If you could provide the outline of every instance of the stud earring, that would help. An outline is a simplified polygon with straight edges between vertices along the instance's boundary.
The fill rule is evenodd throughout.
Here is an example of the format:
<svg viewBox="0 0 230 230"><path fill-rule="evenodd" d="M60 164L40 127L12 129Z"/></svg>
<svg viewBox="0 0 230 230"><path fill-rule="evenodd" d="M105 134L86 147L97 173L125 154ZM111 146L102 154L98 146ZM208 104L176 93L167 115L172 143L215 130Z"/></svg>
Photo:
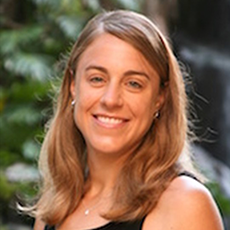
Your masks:
<svg viewBox="0 0 230 230"><path fill-rule="evenodd" d="M158 119L160 118L160 112L158 110L157 112L155 112L154 116L157 120Z"/></svg>
<svg viewBox="0 0 230 230"><path fill-rule="evenodd" d="M75 100L72 100L71 104L72 108L75 104Z"/></svg>

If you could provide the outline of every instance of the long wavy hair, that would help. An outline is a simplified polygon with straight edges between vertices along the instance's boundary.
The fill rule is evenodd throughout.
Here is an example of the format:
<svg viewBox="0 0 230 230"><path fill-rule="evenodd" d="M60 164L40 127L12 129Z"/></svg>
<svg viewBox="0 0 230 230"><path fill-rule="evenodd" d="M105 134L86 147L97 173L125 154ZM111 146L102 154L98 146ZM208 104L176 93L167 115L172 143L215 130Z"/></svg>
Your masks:
<svg viewBox="0 0 230 230"><path fill-rule="evenodd" d="M39 198L34 206L29 211L49 225L54 225L60 223L76 209L84 193L85 173L87 165L86 156L86 145L83 136L74 122L71 104L70 84L82 54L98 36L104 33L108 33L130 44L140 52L161 77L161 85L165 94L165 100L160 112L160 118L156 119L133 154L128 158L117 179L114 191L114 202L109 212L103 216L108 219L115 221L123 221L139 219L149 213L156 205L161 195L171 181L183 170L191 169L189 154L189 131L187 115L188 104L181 70L168 42L152 21L140 14L128 11L119 10L99 14L89 21L73 47L66 67L54 114L48 125L48 129L42 147L39 161L39 165L42 177L42 184Z"/></svg>

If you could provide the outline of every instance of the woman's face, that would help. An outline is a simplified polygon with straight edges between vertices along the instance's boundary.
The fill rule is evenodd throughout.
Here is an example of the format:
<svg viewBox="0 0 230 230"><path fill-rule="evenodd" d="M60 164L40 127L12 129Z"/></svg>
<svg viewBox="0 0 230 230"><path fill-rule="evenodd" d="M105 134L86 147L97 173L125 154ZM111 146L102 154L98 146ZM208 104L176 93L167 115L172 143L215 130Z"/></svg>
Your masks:
<svg viewBox="0 0 230 230"><path fill-rule="evenodd" d="M141 53L128 43L114 36L105 33L96 38L92 44L85 50L80 59L77 66L75 79L72 83L70 89L73 99L75 99L74 116L75 122L85 139L88 152L122 155L127 154L132 151L139 144L151 125L155 118L155 114L160 108L164 100L163 93L160 92L160 78L156 72L145 59Z"/></svg>

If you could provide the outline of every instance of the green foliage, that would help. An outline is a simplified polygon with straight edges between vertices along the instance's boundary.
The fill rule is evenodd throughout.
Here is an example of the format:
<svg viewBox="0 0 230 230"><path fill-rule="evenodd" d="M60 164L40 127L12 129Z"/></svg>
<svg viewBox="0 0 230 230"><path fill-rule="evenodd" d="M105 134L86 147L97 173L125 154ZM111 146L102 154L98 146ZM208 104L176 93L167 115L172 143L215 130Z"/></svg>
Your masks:
<svg viewBox="0 0 230 230"><path fill-rule="evenodd" d="M42 36L43 31L43 27L39 26L27 26L25 27L20 28L22 29L14 30L8 30L1 32L0 39L0 43L5 45L3 46L1 46L0 50L1 54L8 55L6 54L11 54L18 51L19 50L27 47L28 50L27 44L28 46L29 44L30 48L34 41L35 43L39 37Z"/></svg>
<svg viewBox="0 0 230 230"><path fill-rule="evenodd" d="M207 186L210 190L212 194L218 205L219 206L222 213L223 214L227 216L228 215L230 215L230 199L223 195L220 188L219 184L214 182L210 182L212 183L208 183Z"/></svg>
<svg viewBox="0 0 230 230"><path fill-rule="evenodd" d="M29 16L33 16L15 28L11 29L7 28L0 31L0 92L0 130L1 136L0 141L1 167L5 167L18 160L31 161L38 155L40 144L35 139L37 135L42 133L43 126L47 119L47 115L44 111L50 108L51 101L48 95L51 88L50 78L56 75L54 65L58 60L58 55L65 52L68 49L69 43L75 39L81 28L82 23L80 15L74 18L74 12L80 12L79 5L75 3L76 11L73 11L72 3L77 1L58 1L31 1L33 13ZM18 6L18 10L27 8L27 1L22 1ZM11 21L7 14L3 15L4 21ZM79 25L74 27L74 24Z"/></svg>
<svg viewBox="0 0 230 230"><path fill-rule="evenodd" d="M0 150L0 160L1 158L0 164L0 168L3 169L17 161L21 161L22 159L22 157L18 154L14 152L10 151L12 152L2 149L4 150ZM1 180L0 182L0 187L1 185Z"/></svg>
<svg viewBox="0 0 230 230"><path fill-rule="evenodd" d="M2 172L0 172L0 198L4 200L11 200L9 199L13 196L16 186L8 182Z"/></svg>
<svg viewBox="0 0 230 230"><path fill-rule="evenodd" d="M128 9L138 11L140 10L141 4L143 1L137 0L118 0L118 4L119 3L126 9Z"/></svg>
<svg viewBox="0 0 230 230"><path fill-rule="evenodd" d="M34 54L19 52L17 53L12 56L5 59L5 66L6 70L10 71L17 75L24 76L30 76L40 81L45 81L46 79L45 78L51 75L51 71L49 66L52 62L51 58L49 56L38 54Z"/></svg>
<svg viewBox="0 0 230 230"><path fill-rule="evenodd" d="M36 187L35 187L34 183L27 183L29 182L23 183L12 183L8 182L4 174L0 170L0 230L4 227L1 222L2 217L6 217L7 213L11 212L15 210L15 205L17 204L11 202L12 200L16 201L16 200L20 202L19 197L23 197L23 200L27 199L28 201L32 199L37 193Z"/></svg>
<svg viewBox="0 0 230 230"><path fill-rule="evenodd" d="M1 223L0 221L1 226L0 224L0 230L8 230L10 229L6 226L1 224Z"/></svg>

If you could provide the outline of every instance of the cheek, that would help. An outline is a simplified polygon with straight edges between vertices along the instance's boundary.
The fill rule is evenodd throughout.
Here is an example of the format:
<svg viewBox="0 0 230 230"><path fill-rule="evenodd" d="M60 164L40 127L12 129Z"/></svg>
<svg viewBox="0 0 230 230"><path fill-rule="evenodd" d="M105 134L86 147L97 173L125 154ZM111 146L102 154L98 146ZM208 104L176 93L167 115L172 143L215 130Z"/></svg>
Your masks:
<svg viewBox="0 0 230 230"><path fill-rule="evenodd" d="M82 94L81 94L77 95L77 96L75 104L74 113L75 117L76 117L81 115L82 117L82 112L83 114L86 109L87 111L87 107L90 101L88 96L85 94L86 95Z"/></svg>
<svg viewBox="0 0 230 230"><path fill-rule="evenodd" d="M75 121L78 127L85 118L86 120L86 116L89 115L89 112L92 107L95 103L95 96L94 94L90 92L86 89L82 87L83 88L79 89L78 90L76 93L76 99L74 111L74 115Z"/></svg>
<svg viewBox="0 0 230 230"><path fill-rule="evenodd" d="M130 109L135 117L139 119L139 123L140 122L144 124L149 123L147 124L152 123L154 116L154 108L156 108L152 105L154 105L153 101L149 100L146 99L149 97L145 97L143 98L132 98L132 99L129 104Z"/></svg>
<svg viewBox="0 0 230 230"><path fill-rule="evenodd" d="M89 97L90 97L87 89L81 81L80 81L78 82L77 83L77 84L75 88L75 96L76 94L75 101L75 110L78 110L83 106L87 104L87 101L89 101Z"/></svg>
<svg viewBox="0 0 230 230"><path fill-rule="evenodd" d="M132 97L131 101L132 105L132 107L136 112L137 113L142 115L143 116L152 116L154 114L156 106L157 96L154 94L150 92L149 92L139 97L135 97L137 98Z"/></svg>
<svg viewBox="0 0 230 230"><path fill-rule="evenodd" d="M141 121L142 122L148 126L150 126L152 123L154 119L153 110L149 107L151 106L143 106L143 108L141 109L139 108Z"/></svg>
<svg viewBox="0 0 230 230"><path fill-rule="evenodd" d="M82 119L82 117L81 119L84 110L85 110L84 106L88 103L85 102L89 99L87 99L87 95L83 93L80 89L80 88L79 86L76 90L76 94L74 110L74 116L75 122L79 128L79 125L78 125Z"/></svg>

